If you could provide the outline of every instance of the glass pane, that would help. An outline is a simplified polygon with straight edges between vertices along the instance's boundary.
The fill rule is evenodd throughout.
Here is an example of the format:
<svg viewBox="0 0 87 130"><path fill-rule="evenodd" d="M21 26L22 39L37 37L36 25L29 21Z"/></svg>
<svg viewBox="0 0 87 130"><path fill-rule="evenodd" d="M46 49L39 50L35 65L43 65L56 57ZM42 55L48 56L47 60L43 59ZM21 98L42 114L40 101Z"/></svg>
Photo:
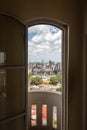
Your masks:
<svg viewBox="0 0 87 130"><path fill-rule="evenodd" d="M55 95L55 97L53 98L49 95L47 101L50 102L51 100L50 101L51 97L53 101L51 104L52 107L55 103L56 106L53 107L53 109L52 113L50 108L51 115L50 116L51 118L49 119L49 110L46 110L49 108L49 103L45 102L44 101L42 98L40 99L42 107L42 114L41 121L43 121L38 124L44 126L48 126L54 127L51 129L58 129L60 125L61 120L57 122L57 109L59 108L55 107L60 104L62 104L62 101L61 103L56 100L56 95L59 97L60 93L62 96L62 86L63 76L62 78L64 68L62 68L64 61L63 55L65 54L64 50L63 39L63 30L59 28L56 26L45 24L37 24L39 25L35 25L28 28L28 91L31 92L36 91L37 93L37 95L44 92L44 98L45 96L45 92L49 92L49 90L52 95ZM62 111L61 107L63 107L60 105L59 111L61 112ZM28 99L31 100L32 103L32 99ZM41 117L41 112L40 115ZM63 64L62 62L63 60ZM46 112L48 111L48 113ZM38 92L39 90L39 93ZM45 103L47 104L44 104Z"/></svg>
<svg viewBox="0 0 87 130"><path fill-rule="evenodd" d="M40 25L35 25L28 28L28 87L29 91L32 90L36 90L40 91L40 90L60 92L62 91L62 41L63 36L62 35L63 31L59 28L55 26L51 25L43 24L38 24Z"/></svg>
<svg viewBox="0 0 87 130"><path fill-rule="evenodd" d="M0 15L0 30L1 34L0 35L0 52L4 52L6 56L5 66L6 65L23 65L24 63L24 26L19 22L9 17L3 16ZM9 34L8 32L9 30Z"/></svg>
<svg viewBox="0 0 87 130"><path fill-rule="evenodd" d="M47 105L42 105L42 124L43 126L47 126Z"/></svg>
<svg viewBox="0 0 87 130"><path fill-rule="evenodd" d="M6 123L0 124L0 130L25 130L25 118L23 117L19 118L8 122Z"/></svg>
<svg viewBox="0 0 87 130"><path fill-rule="evenodd" d="M6 69L8 70L4 69L6 70L0 70L0 119L6 118L7 117L12 116L16 114L24 111L25 109L25 104L24 100L25 100L24 94L23 94L25 90L24 85L25 87L24 82L25 71L21 69Z"/></svg>
<svg viewBox="0 0 87 130"><path fill-rule="evenodd" d="M0 70L0 118L4 118L3 117L5 113L5 109L6 101L7 92L6 94L6 74L5 70Z"/></svg>
<svg viewBox="0 0 87 130"><path fill-rule="evenodd" d="M4 52L0 52L0 66L4 65L5 63L6 57Z"/></svg>
<svg viewBox="0 0 87 130"><path fill-rule="evenodd" d="M37 124L37 105L32 105L31 108L31 126L36 126Z"/></svg>

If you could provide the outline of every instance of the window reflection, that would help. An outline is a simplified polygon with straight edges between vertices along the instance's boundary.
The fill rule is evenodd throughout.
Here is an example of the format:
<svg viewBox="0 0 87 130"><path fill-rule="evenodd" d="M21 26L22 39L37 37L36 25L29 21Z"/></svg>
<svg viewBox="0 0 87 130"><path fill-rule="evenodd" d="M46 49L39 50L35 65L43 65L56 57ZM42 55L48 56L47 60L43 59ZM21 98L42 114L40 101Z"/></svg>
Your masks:
<svg viewBox="0 0 87 130"><path fill-rule="evenodd" d="M25 130L26 129L25 126L25 117L23 116L24 117L20 117L10 121L6 122L3 124L4 123L0 124L0 130Z"/></svg>
<svg viewBox="0 0 87 130"><path fill-rule="evenodd" d="M0 118L1 120L4 116L6 112L6 96L7 98L6 91L6 71L4 70L0 70Z"/></svg>
<svg viewBox="0 0 87 130"><path fill-rule="evenodd" d="M0 52L0 65L4 65L5 63L6 58L6 54L4 52Z"/></svg>
<svg viewBox="0 0 87 130"><path fill-rule="evenodd" d="M6 96L6 71L4 70L0 70L0 98L3 98L1 97L5 98Z"/></svg>
<svg viewBox="0 0 87 130"><path fill-rule="evenodd" d="M25 95L24 96L23 92L25 88L22 86L24 86L24 82L20 82L23 81L24 81L24 75L25 71L21 69L14 69L10 68L6 68L4 69L0 69L0 120L4 119L8 117L13 116L24 111L25 109L25 101L24 103Z"/></svg>

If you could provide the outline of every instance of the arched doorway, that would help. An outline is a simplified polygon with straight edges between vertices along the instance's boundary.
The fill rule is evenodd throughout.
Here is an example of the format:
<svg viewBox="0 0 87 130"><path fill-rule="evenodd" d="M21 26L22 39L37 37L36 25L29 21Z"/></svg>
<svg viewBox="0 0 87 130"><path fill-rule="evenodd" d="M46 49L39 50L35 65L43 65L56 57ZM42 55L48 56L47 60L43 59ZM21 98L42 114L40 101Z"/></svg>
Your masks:
<svg viewBox="0 0 87 130"><path fill-rule="evenodd" d="M61 129L61 130L65 129L66 126L67 128L68 120L68 114L64 114L69 112L68 111L68 67L68 42L67 37L68 31L66 26L62 24L52 21L42 22L45 20L38 20L30 22L28 30L28 76L29 80L28 84L29 100L28 98L29 106L29 128L32 129L37 129L42 128L43 130L45 125L45 129ZM54 96L54 92L56 96L56 94L61 93L61 99L57 94L57 98L52 97L53 94ZM51 102L50 106L52 107L50 110L49 103L51 100ZM45 117L43 120L43 113L44 112ZM43 111L43 107L45 107L45 111ZM34 116L32 111L35 111ZM56 103L52 103L56 101L54 100L58 101ZM58 77L62 77L59 80ZM46 101L43 99L47 99ZM51 92L51 97L50 95ZM60 113L62 114L57 114Z"/></svg>

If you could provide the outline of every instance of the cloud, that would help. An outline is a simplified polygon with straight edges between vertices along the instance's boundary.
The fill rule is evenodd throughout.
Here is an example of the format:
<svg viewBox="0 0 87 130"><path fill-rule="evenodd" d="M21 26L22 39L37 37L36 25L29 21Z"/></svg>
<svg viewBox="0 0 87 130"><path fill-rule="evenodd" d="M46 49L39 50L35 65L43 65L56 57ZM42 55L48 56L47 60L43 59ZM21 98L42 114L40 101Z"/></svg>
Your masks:
<svg viewBox="0 0 87 130"><path fill-rule="evenodd" d="M61 30L60 30L56 33L51 33L50 30L46 31L48 30L44 31L46 30L42 31L44 32L38 33L33 37L32 37L31 41L37 43L39 43L47 41L51 43L57 41L55 40L60 40L60 38L62 34ZM35 30L34 29L34 31L35 31Z"/></svg>
<svg viewBox="0 0 87 130"><path fill-rule="evenodd" d="M31 27L28 28L28 32L35 33L39 34L47 32L50 30L50 26L49 25L45 25L39 24L41 25L35 25Z"/></svg>
<svg viewBox="0 0 87 130"><path fill-rule="evenodd" d="M53 60L59 62L57 61L61 61L61 52L62 36L62 31L60 29L50 25L34 25L36 26L29 27L28 31L30 38L28 38L29 42L28 40L28 56L29 61L42 61L43 58L46 61Z"/></svg>

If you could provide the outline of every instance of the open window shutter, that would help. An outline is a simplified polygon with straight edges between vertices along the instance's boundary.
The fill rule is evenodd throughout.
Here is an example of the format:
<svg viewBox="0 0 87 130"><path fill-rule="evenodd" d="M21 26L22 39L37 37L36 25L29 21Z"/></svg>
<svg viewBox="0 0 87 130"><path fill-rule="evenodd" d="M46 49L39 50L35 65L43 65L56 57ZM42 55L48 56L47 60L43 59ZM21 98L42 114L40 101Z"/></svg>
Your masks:
<svg viewBox="0 0 87 130"><path fill-rule="evenodd" d="M25 25L24 25L17 20L15 20L15 19L5 15L0 15L0 130L25 130L26 128L26 77L25 79L26 71L25 46Z"/></svg>

